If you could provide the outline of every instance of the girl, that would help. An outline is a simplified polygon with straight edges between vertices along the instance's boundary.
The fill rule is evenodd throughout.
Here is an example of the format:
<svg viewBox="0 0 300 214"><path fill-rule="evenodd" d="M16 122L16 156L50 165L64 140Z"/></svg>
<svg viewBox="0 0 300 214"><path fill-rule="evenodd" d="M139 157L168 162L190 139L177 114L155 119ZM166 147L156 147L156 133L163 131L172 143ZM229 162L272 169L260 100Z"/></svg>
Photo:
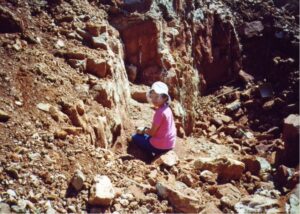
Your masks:
<svg viewBox="0 0 300 214"><path fill-rule="evenodd" d="M158 81L153 84L150 90L147 94L148 101L151 101L156 109L153 119L152 125L151 129L146 127L142 129L138 129L136 134L132 136L132 141L144 150L149 153L153 155L161 154L166 152L170 150L175 147L176 133L176 129L174 121L172 112L169 106L170 97L168 93L168 87L165 83Z"/></svg>

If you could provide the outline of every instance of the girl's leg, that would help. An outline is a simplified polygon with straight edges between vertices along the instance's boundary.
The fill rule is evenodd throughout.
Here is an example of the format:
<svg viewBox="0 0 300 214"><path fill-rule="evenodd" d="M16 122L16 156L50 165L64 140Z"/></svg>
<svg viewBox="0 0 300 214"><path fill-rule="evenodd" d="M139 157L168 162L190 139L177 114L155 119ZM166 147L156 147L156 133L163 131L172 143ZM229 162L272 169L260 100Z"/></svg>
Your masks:
<svg viewBox="0 0 300 214"><path fill-rule="evenodd" d="M149 153L150 153L154 152L152 151L152 147L149 140L150 140L151 136L150 136L146 134L134 134L136 135L132 135L132 139L133 143L134 143L138 146L145 151Z"/></svg>

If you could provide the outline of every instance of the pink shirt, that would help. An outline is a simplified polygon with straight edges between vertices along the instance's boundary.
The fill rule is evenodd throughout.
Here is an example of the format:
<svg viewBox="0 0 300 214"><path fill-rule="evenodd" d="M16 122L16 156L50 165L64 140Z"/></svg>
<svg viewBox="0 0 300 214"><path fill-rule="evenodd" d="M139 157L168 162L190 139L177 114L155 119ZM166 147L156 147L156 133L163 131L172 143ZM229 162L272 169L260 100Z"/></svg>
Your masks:
<svg viewBox="0 0 300 214"><path fill-rule="evenodd" d="M159 149L170 149L175 147L176 133L176 129L172 112L170 108L166 103L165 105L156 110L153 119L153 124L158 127L158 129L154 136L151 137L150 140L151 145Z"/></svg>

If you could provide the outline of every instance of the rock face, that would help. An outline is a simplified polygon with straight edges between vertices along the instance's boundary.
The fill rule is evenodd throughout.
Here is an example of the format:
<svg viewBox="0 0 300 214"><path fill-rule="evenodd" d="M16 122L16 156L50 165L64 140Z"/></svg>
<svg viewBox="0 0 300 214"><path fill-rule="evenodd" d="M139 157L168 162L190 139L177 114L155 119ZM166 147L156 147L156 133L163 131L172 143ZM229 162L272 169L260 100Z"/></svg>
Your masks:
<svg viewBox="0 0 300 214"><path fill-rule="evenodd" d="M110 180L107 176L96 175L94 179L94 183L90 191L89 204L93 205L97 205L108 206L110 205L115 196L115 191L113 186Z"/></svg>
<svg viewBox="0 0 300 214"><path fill-rule="evenodd" d="M245 164L243 162L235 160L230 158L225 157L221 157L219 158L199 158L194 161L194 165L195 169L202 170L208 170L212 172L218 173L218 178L222 180L227 181L233 179L239 179L241 176L245 168Z"/></svg>
<svg viewBox="0 0 300 214"><path fill-rule="evenodd" d="M173 185L168 184L165 182L159 182L156 184L156 188L158 193L161 197L166 199L177 209L182 212L190 213L194 213L199 212L201 203L201 200L199 196L196 191L190 188L189 188L184 184L180 182L177 182Z"/></svg>
<svg viewBox="0 0 300 214"><path fill-rule="evenodd" d="M198 2L188 1L148 1L150 7L143 7L142 13L131 13L133 5L125 2L120 4L125 10L115 11L111 16L111 24L118 29L125 46L125 60L128 66L133 66L137 67L136 78L130 78L136 82L149 85L158 80L164 81L169 84L171 90L170 92L173 97L181 101L185 111L185 116L180 119L187 134L191 133L194 127L195 119L195 107L194 103L199 92L204 93L206 88L227 80L237 74L241 66L240 53L241 52L233 22L232 15L224 9L225 6L221 4L206 4Z"/></svg>

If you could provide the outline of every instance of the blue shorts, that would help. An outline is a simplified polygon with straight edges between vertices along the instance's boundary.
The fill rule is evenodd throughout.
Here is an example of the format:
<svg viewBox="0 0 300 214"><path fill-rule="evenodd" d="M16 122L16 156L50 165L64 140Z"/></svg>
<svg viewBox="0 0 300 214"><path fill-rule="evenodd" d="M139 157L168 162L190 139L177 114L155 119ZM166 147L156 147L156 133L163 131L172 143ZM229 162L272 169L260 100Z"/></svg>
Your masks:
<svg viewBox="0 0 300 214"><path fill-rule="evenodd" d="M134 143L142 149L147 152L151 154L161 154L166 152L170 150L171 149L158 149L151 145L150 140L151 136L150 136L146 134L134 134L133 136L132 134L132 139L133 143Z"/></svg>

